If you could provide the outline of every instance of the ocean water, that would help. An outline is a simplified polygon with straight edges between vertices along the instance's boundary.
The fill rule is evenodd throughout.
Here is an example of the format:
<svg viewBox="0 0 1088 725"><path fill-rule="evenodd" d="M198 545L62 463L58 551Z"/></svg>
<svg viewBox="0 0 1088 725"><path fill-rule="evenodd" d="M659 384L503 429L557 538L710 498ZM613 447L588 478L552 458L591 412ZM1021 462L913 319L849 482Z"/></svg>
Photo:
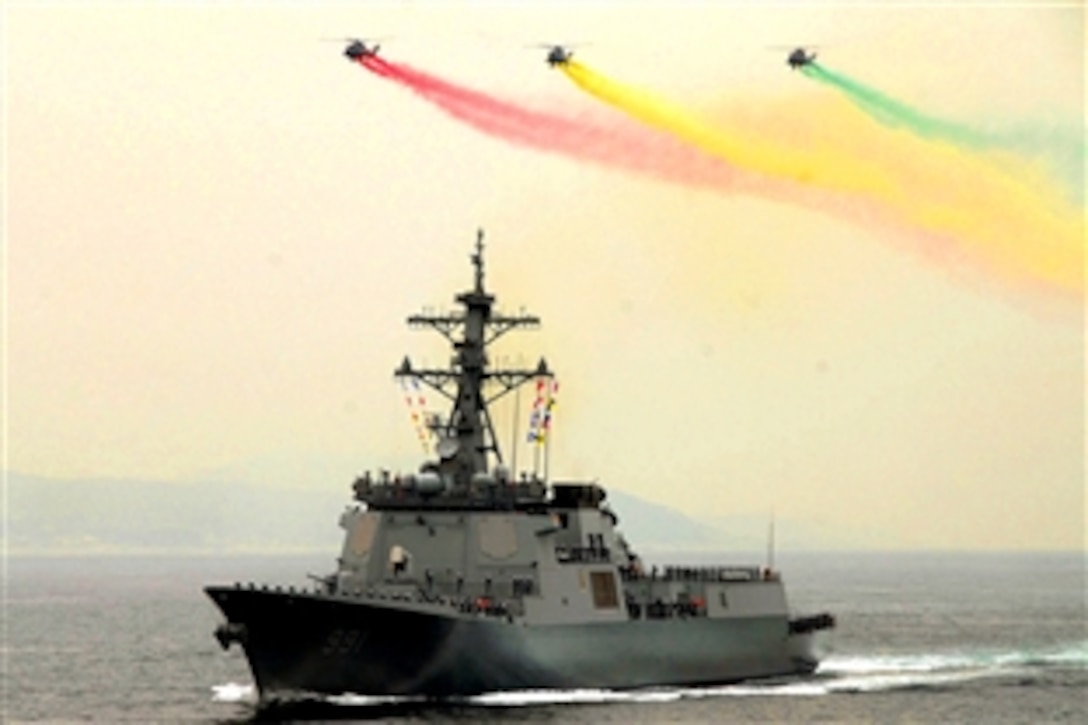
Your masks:
<svg viewBox="0 0 1088 725"><path fill-rule="evenodd" d="M332 567L332 556L8 558L5 583L3 697L0 710L3 722L240 722L286 719L421 721L690 722L933 722L991 723L1088 722L1088 624L1085 559L1082 553L996 554L780 553L776 562L784 577L793 608L801 612L832 611L838 619L830 653L815 675L807 678L704 688L673 688L633 692L561 691L494 694L446 704L347 696L306 703L259 703L240 650L222 651L212 636L219 614L201 591L202 584L251 580L305 586L307 573L324 573ZM673 557L669 560L695 563L699 557ZM760 562L757 556L729 562Z"/></svg>

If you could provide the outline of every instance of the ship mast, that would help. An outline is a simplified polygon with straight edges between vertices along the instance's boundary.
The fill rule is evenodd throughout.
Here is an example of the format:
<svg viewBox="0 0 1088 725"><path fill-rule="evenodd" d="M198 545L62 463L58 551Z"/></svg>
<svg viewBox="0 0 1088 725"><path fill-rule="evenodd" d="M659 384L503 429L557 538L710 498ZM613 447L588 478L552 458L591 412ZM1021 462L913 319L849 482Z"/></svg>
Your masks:
<svg viewBox="0 0 1088 725"><path fill-rule="evenodd" d="M410 378L428 386L451 401L452 409L447 419L435 421L431 426L440 439L437 448L443 470L450 473L457 488L470 486L473 475L489 471L489 456L493 456L496 464L501 464L503 459L488 405L536 377L553 377L542 357L535 369L491 369L486 348L503 334L517 327L532 328L540 325L539 317L529 315L508 316L493 311L495 297L486 291L484 283L483 229L478 231L475 251L470 258L474 268L474 287L454 297L463 310L441 315L413 315L406 320L410 326L434 328L451 343L454 354L449 369L415 369L407 356L394 374L398 378ZM484 390L489 383L500 389L489 398L485 397Z"/></svg>

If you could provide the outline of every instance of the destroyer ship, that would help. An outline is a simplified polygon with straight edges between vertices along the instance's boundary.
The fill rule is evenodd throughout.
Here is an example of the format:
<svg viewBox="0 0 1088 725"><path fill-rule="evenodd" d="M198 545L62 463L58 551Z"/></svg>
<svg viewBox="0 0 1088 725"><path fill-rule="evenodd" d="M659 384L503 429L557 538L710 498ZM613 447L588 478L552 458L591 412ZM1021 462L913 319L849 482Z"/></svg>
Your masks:
<svg viewBox="0 0 1088 725"><path fill-rule="evenodd" d="M353 500L339 518L345 534L336 568L309 589L241 583L204 589L226 618L214 634L225 649L235 644L242 648L261 697L345 694L447 698L510 690L712 685L745 680L812 673L818 665L818 636L835 625L830 613L792 616L780 574L762 565L646 566L618 530L618 516L606 502L606 490L595 482L549 480L535 470L516 474L504 463L489 406L529 382L549 388L554 374L543 359L527 370L492 367L487 347L506 332L539 326L537 316L500 314L485 286L482 230L471 258L475 284L457 297L458 312L409 316L408 325L438 330L453 347L448 369L418 368L406 357L393 374L403 382L429 388L451 402L448 414L429 421L436 453L413 473L365 472L352 483Z"/></svg>

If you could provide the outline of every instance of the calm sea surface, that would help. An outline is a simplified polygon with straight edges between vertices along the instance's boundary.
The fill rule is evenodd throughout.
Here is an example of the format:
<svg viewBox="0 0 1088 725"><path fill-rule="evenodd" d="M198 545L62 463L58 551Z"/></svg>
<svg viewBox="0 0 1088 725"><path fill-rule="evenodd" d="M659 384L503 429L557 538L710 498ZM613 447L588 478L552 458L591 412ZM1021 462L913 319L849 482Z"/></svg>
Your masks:
<svg viewBox="0 0 1088 725"><path fill-rule="evenodd" d="M800 612L832 611L839 618L831 653L815 676L801 680L710 688L670 689L640 692L570 691L492 695L444 706L349 697L291 707L259 706L241 651L222 652L212 635L218 613L201 592L202 584L244 581L306 585L306 573L325 573L332 568L331 556L164 558L154 557L12 558L7 561L2 718L6 722L92 720L106 722L238 722L281 718L304 719L614 722L1023 722L1088 722L1088 618L1086 614L1085 559L1082 553L1030 554L807 554L778 555L793 608ZM696 562L698 557L669 557L672 561ZM760 562L758 557L722 563Z"/></svg>

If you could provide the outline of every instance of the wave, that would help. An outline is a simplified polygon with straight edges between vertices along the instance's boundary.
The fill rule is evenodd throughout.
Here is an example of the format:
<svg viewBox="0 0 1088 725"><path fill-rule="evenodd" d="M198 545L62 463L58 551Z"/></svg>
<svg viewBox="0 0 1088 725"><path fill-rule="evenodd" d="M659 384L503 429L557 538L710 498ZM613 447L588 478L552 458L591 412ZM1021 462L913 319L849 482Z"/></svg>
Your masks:
<svg viewBox="0 0 1088 725"><path fill-rule="evenodd" d="M251 704L256 703L258 699L255 686L251 685L241 684L231 682L220 685L216 685L212 687L213 694L212 700L216 702L221 702L244 703Z"/></svg>

